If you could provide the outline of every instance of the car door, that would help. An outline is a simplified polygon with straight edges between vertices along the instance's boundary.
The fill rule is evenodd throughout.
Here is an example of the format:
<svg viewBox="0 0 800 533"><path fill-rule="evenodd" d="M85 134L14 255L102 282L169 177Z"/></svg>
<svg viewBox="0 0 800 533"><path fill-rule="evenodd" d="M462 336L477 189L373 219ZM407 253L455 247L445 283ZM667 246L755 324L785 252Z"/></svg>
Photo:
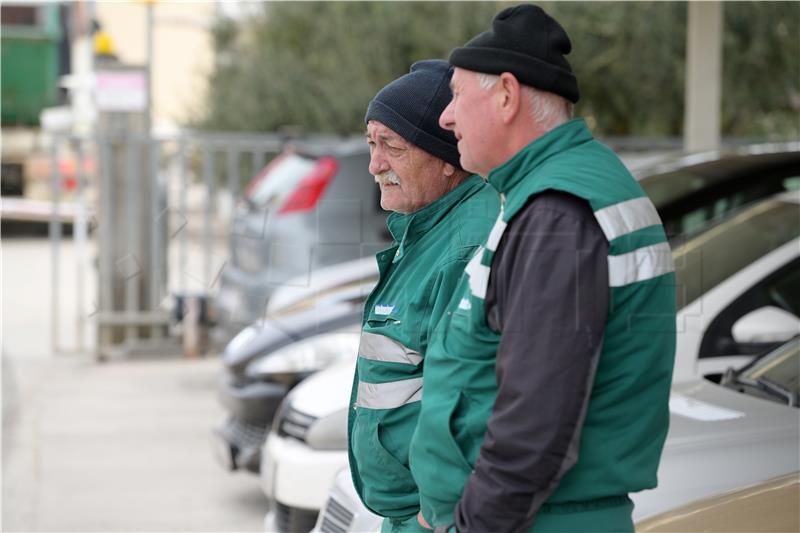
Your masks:
<svg viewBox="0 0 800 533"><path fill-rule="evenodd" d="M785 311L796 318L800 316L800 258L796 258L787 264L768 274L761 280L732 301L716 315L707 328L702 338L699 353L699 359L760 353L786 340L775 338L767 340L757 338L736 338L734 327L741 320L749 317L753 320L759 320L752 312L769 307ZM800 332L793 329L789 319L786 335L791 336ZM764 323L764 330L769 325Z"/></svg>

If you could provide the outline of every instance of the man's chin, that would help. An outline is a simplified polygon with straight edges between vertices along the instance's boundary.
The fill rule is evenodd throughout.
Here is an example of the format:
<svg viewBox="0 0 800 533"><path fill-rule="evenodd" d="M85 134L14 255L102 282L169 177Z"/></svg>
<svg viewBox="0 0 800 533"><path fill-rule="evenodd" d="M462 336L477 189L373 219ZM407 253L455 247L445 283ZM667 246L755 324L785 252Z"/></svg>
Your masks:
<svg viewBox="0 0 800 533"><path fill-rule="evenodd" d="M387 211L397 212L402 206L401 198L400 198L394 193L399 192L399 187L395 185L390 185L386 186L381 186L381 198L380 202L381 208ZM393 190L397 188L397 191Z"/></svg>
<svg viewBox="0 0 800 533"><path fill-rule="evenodd" d="M461 168L466 171L471 173L476 174L483 176L476 166L472 160L468 159L462 154L459 161Z"/></svg>

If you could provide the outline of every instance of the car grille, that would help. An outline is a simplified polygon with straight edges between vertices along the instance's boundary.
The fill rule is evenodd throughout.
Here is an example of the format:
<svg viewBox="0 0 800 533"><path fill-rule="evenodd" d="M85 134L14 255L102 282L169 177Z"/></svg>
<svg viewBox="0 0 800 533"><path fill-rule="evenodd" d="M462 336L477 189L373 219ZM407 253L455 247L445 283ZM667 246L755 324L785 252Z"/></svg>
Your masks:
<svg viewBox="0 0 800 533"><path fill-rule="evenodd" d="M223 434L228 438L226 439L239 449L254 448L259 448L265 442L268 430L268 426L259 426L248 423L241 419L234 417L230 417L225 423L222 429Z"/></svg>
<svg viewBox="0 0 800 533"><path fill-rule="evenodd" d="M278 436L289 437L305 442L305 437L308 430L311 425L316 419L315 417L305 414L295 409L289 405L280 410L277 428Z"/></svg>
<svg viewBox="0 0 800 533"><path fill-rule="evenodd" d="M328 501L322 516L322 521L319 529L320 533L346 533L349 529L353 519L354 514L344 506L337 501L331 496Z"/></svg>
<svg viewBox="0 0 800 533"><path fill-rule="evenodd" d="M275 516L277 529L282 533L307 533L313 529L316 523L318 515L318 511L307 510L288 506L275 501Z"/></svg>

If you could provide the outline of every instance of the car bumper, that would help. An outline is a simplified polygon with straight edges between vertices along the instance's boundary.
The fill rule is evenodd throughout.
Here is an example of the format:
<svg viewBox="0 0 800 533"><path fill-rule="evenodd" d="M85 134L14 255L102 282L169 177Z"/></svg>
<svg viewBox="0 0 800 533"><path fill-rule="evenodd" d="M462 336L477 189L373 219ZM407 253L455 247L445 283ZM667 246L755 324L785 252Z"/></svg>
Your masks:
<svg viewBox="0 0 800 533"><path fill-rule="evenodd" d="M328 493L337 473L348 466L347 451L326 451L314 450L304 443L289 437L280 437L272 431L267 438L262 451L262 466L260 474L262 488L267 496L277 504L294 509L319 511L327 499Z"/></svg>
<svg viewBox="0 0 800 533"><path fill-rule="evenodd" d="M229 470L243 469L257 474L260 469L260 453L276 411L288 391L288 386L272 383L254 383L236 387L229 377L223 380L219 389L219 400L230 414L226 422L212 431L213 450L218 461L223 467Z"/></svg>
<svg viewBox="0 0 800 533"><path fill-rule="evenodd" d="M275 502L271 502L272 507L265 517L264 522L264 531L267 533L308 533L313 527L317 520L318 514L317 510L307 510L286 506Z"/></svg>
<svg viewBox="0 0 800 533"><path fill-rule="evenodd" d="M221 380L218 389L218 397L220 402L230 414L234 418L240 419L250 424L262 427L269 427L281 403L289 390L288 385L270 382L254 382L242 384L237 383L232 376L226 375Z"/></svg>
<svg viewBox="0 0 800 533"><path fill-rule="evenodd" d="M256 426L247 423L242 420L231 417L220 426L212 430L212 449L217 462L224 468L231 471L242 469L258 475L260 468L260 451L269 428Z"/></svg>
<svg viewBox="0 0 800 533"><path fill-rule="evenodd" d="M318 520L312 533L345 533L349 531L355 531L367 533L378 533L381 529L383 518L369 511L360 500L353 485L352 479L348 467L339 471L331 488L328 498L319 515Z"/></svg>

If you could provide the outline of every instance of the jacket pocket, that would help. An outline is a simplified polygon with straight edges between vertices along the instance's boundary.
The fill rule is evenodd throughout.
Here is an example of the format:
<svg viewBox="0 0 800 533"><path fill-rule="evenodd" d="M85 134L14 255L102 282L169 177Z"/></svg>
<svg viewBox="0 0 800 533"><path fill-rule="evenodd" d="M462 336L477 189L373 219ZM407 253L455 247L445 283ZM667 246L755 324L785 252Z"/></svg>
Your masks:
<svg viewBox="0 0 800 533"><path fill-rule="evenodd" d="M421 492L440 500L455 503L460 496L464 484L472 469L455 439L452 428L452 420L458 417L457 412L460 394L447 398L438 397L433 401L423 405L420 422L414 434L411 444L410 456L412 472Z"/></svg>
<svg viewBox="0 0 800 533"><path fill-rule="evenodd" d="M417 489L407 464L407 445L398 451L405 456L405 460L397 457L390 451L380 437L388 431L404 433L409 441L413 427L401 428L385 425L383 419L387 411L359 408L354 426L351 444L363 487L363 499L368 506L379 514L391 517L405 516L414 513L418 505ZM402 439L401 435L394 440Z"/></svg>
<svg viewBox="0 0 800 533"><path fill-rule="evenodd" d="M471 400L460 390L456 401L449 418L448 423L450 438L454 451L465 467L471 472L475 462L470 460L470 456L477 455L475 451L479 445L476 437L470 430L469 424L472 404Z"/></svg>

